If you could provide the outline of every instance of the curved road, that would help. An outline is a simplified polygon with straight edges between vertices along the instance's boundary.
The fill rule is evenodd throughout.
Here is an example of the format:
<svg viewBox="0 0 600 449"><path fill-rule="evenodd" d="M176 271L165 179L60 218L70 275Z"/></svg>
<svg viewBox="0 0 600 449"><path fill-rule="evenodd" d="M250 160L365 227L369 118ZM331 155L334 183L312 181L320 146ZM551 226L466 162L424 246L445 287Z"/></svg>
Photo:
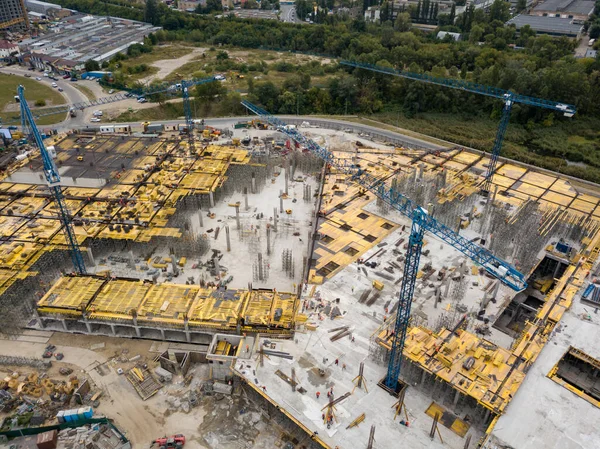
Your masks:
<svg viewBox="0 0 600 449"><path fill-rule="evenodd" d="M60 78L56 82L61 89L65 90L61 93L65 99L67 104L71 104L88 101L88 98L80 91L74 87L70 81ZM25 74L31 74L31 80L35 80L35 77L40 77L42 80L37 82L46 85L50 88L53 80L43 76L42 72L36 71L29 71L25 68L18 66L10 66L0 68L0 73L11 74L21 76ZM60 127L62 124L72 127L84 126L84 121L82 116L72 119L68 119L65 113L65 120L56 126ZM37 108L32 107L32 111Z"/></svg>

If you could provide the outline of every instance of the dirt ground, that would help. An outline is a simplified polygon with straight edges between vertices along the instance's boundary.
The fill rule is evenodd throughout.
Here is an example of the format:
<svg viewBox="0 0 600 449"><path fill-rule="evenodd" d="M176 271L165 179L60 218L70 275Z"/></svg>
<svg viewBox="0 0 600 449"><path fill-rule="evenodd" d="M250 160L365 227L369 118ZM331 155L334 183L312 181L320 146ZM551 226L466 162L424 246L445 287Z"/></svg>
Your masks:
<svg viewBox="0 0 600 449"><path fill-rule="evenodd" d="M194 364L190 371L193 375L191 383L185 387L182 376L176 376L154 396L145 401L140 398L124 375L118 375L117 368L128 370L137 363L147 363L150 369L157 365L152 361L158 352L167 348L168 343L150 341L45 332L34 337L30 330L26 339L35 341L20 341L0 339L0 355L18 355L24 357L40 358L47 344L54 344L65 357L61 362L53 360L47 375L52 379L66 378L58 373L59 367L71 367L82 382L87 377L95 386L93 391L103 390L99 406L93 411L97 415L104 415L114 420L118 428L126 434L134 448L147 448L156 437L180 433L187 436L186 449L218 449L266 448L281 447L285 432L268 423L267 417L258 405L248 400L243 391L237 389L232 396L201 393L200 389L209 378L209 364ZM6 375L16 370L23 375L35 370L27 367L14 367L0 366L0 375ZM193 408L188 401L191 393L198 397L198 404ZM127 360L138 355L142 357L132 363ZM90 349L101 344L102 348Z"/></svg>

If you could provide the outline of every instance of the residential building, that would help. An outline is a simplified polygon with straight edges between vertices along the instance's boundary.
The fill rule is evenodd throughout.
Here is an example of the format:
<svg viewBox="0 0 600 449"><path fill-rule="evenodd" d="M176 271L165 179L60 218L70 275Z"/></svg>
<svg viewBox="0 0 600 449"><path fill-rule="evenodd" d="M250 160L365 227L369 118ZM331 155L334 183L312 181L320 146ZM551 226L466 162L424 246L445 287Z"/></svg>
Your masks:
<svg viewBox="0 0 600 449"><path fill-rule="evenodd" d="M13 43L6 40L0 40L0 60L7 60L21 55L18 45Z"/></svg>
<svg viewBox="0 0 600 449"><path fill-rule="evenodd" d="M594 9L594 1L584 0L546 0L533 8L530 15L556 17L571 19L582 22L586 21L592 13Z"/></svg>
<svg viewBox="0 0 600 449"><path fill-rule="evenodd" d="M193 12L199 7L197 6L205 6L206 4L206 0L179 0L178 3L178 9L182 11Z"/></svg>
<svg viewBox="0 0 600 449"><path fill-rule="evenodd" d="M24 0L0 0L0 30L5 29L16 31L21 31L29 28L29 24L25 7Z"/></svg>
<svg viewBox="0 0 600 449"><path fill-rule="evenodd" d="M379 6L370 6L365 10L364 15L364 20L367 22L379 22L380 20L380 15L381 11Z"/></svg>
<svg viewBox="0 0 600 449"><path fill-rule="evenodd" d="M514 17L507 22L508 25L514 24L519 31L523 26L528 25L539 34L546 34L554 36L565 36L575 38L579 38L583 31L583 25L579 23L575 20L570 18L565 18L545 16L527 15L521 14Z"/></svg>
<svg viewBox="0 0 600 449"><path fill-rule="evenodd" d="M59 5L55 4L41 1L37 0L25 0L25 5L28 11L37 13L45 15L50 15L50 13L54 11L58 11L63 8Z"/></svg>

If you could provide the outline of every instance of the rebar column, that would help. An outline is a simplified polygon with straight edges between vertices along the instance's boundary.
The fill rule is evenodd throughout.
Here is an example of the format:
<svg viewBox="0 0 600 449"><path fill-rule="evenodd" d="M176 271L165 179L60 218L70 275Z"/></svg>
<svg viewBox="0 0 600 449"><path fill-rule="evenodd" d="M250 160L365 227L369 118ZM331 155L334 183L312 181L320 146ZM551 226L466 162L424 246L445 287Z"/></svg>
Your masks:
<svg viewBox="0 0 600 449"><path fill-rule="evenodd" d="M263 268L262 253L258 253L258 274L259 280L263 280L264 275L263 272Z"/></svg>
<svg viewBox="0 0 600 449"><path fill-rule="evenodd" d="M251 177L251 193L254 194L256 193L256 181L255 174L256 173L252 172Z"/></svg>
<svg viewBox="0 0 600 449"><path fill-rule="evenodd" d="M273 224L274 224L273 228L274 232L277 232L277 224L278 222L277 209L275 206L273 216Z"/></svg>
<svg viewBox="0 0 600 449"><path fill-rule="evenodd" d="M214 259L213 257L214 268L215 266L216 275L219 279L220 277L220 267L219 262L217 257L215 257Z"/></svg>
<svg viewBox="0 0 600 449"><path fill-rule="evenodd" d="M245 204L245 210L247 211L249 210L248 199L248 190L246 186L243 191Z"/></svg>
<svg viewBox="0 0 600 449"><path fill-rule="evenodd" d="M236 229L239 230L240 230L240 222L239 209L239 205L237 205L235 206L236 214Z"/></svg>
<svg viewBox="0 0 600 449"><path fill-rule="evenodd" d="M226 235L227 251L229 252L231 251L230 240L230 236L229 227L226 225L225 227Z"/></svg>
<svg viewBox="0 0 600 449"><path fill-rule="evenodd" d="M286 159L286 163L284 168L285 184L285 194L288 195L289 179L289 166Z"/></svg>
<svg viewBox="0 0 600 449"><path fill-rule="evenodd" d="M203 224L203 212L200 208L199 213L199 222L201 229L204 225Z"/></svg>
<svg viewBox="0 0 600 449"><path fill-rule="evenodd" d="M280 213L282 213L284 212L283 205L283 192L284 191L280 190L280 197L279 195L280 201Z"/></svg>
<svg viewBox="0 0 600 449"><path fill-rule="evenodd" d="M270 255L271 253L271 246L270 242L271 238L271 229L269 225L267 223L267 255Z"/></svg>
<svg viewBox="0 0 600 449"><path fill-rule="evenodd" d="M94 257L93 256L92 250L89 246L87 249L87 251L88 257L90 261L91 265L96 266Z"/></svg>

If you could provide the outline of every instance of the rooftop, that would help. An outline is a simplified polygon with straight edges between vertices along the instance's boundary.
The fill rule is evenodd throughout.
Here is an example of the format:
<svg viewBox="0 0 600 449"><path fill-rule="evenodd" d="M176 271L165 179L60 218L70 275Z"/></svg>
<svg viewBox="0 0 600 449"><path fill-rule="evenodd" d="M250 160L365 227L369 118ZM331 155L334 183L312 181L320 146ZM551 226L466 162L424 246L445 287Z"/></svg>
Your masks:
<svg viewBox="0 0 600 449"><path fill-rule="evenodd" d="M546 0L533 8L534 11L545 12L553 12L565 14L571 13L589 15L594 11L594 1L584 0Z"/></svg>
<svg viewBox="0 0 600 449"><path fill-rule="evenodd" d="M562 34L572 36L577 36L583 29L583 24L575 24L572 19L567 18L549 17L528 15L520 14L509 20L506 24L514 24L518 30L525 25L529 25L534 30L540 32L552 34Z"/></svg>

